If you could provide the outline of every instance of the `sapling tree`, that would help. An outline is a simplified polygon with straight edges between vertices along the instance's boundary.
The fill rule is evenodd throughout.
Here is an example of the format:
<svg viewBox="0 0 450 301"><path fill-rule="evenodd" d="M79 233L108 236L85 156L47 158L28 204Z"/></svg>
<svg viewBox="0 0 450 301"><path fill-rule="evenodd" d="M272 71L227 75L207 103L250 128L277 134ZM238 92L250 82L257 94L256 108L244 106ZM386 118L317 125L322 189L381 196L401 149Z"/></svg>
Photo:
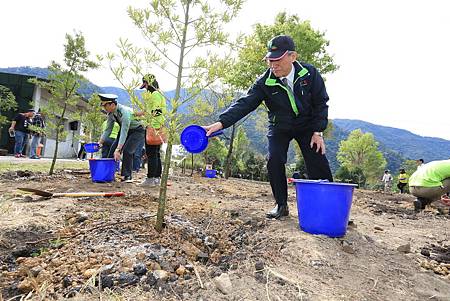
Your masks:
<svg viewBox="0 0 450 301"><path fill-rule="evenodd" d="M49 174L53 174L58 154L58 148L59 142L67 136L67 132L65 129L65 119L70 116L70 112L77 112L76 104L80 101L81 97L77 92L82 82L86 80L82 73L97 67L97 63L89 59L90 52L86 50L84 36L80 33L75 32L75 35L66 34L65 38L66 42L64 46L64 63L60 64L54 61L48 66L49 72L48 80L43 80L35 78L29 80L33 83L50 92L50 96L46 103L42 103L41 110L47 118L46 121L45 135L55 137L55 148L52 163L50 167Z"/></svg>
<svg viewBox="0 0 450 301"><path fill-rule="evenodd" d="M216 81L221 76L229 54L226 46L230 44L230 36L224 32L223 26L234 18L242 6L243 0L228 0L218 1L196 0L151 0L148 8L128 8L128 14L140 31L148 44L144 47L134 45L126 39L120 39L119 44L119 53L107 55L112 72L130 94L133 105L146 113L143 118L145 124L151 124L151 114L146 109L146 104L141 102L133 91L144 74L164 71L176 81L175 96L170 101L169 109L166 118L166 126L168 130L168 138L160 189L156 226L157 231L162 231L166 201L167 182L173 145L176 133L180 130L180 116L178 110L181 105L197 97L200 92Z"/></svg>

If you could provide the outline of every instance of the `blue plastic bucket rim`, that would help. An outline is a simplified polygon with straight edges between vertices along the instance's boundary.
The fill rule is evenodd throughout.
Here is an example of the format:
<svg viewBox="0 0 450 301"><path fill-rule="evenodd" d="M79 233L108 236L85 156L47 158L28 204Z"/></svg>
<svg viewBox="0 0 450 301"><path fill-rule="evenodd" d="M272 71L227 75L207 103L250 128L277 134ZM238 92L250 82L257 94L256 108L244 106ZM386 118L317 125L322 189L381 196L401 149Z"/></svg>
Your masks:
<svg viewBox="0 0 450 301"><path fill-rule="evenodd" d="M308 184L320 184L331 185L346 186L350 186L355 187L359 186L357 184L349 183L330 182L327 180L316 180L298 179L293 179L294 184L295 183Z"/></svg>
<svg viewBox="0 0 450 301"><path fill-rule="evenodd" d="M87 160L89 160L102 161L100 160L106 161L111 160L112 162L112 160L116 161L115 160L114 158L91 158Z"/></svg>
<svg viewBox="0 0 450 301"><path fill-rule="evenodd" d="M198 125L189 125L183 130L180 136L180 141L183 146L188 152L193 153L199 153L206 149L208 142L208 138L206 135L206 130Z"/></svg>
<svg viewBox="0 0 450 301"><path fill-rule="evenodd" d="M86 143L84 146L85 151L88 153L93 153L98 151L100 147L99 148L99 143Z"/></svg>

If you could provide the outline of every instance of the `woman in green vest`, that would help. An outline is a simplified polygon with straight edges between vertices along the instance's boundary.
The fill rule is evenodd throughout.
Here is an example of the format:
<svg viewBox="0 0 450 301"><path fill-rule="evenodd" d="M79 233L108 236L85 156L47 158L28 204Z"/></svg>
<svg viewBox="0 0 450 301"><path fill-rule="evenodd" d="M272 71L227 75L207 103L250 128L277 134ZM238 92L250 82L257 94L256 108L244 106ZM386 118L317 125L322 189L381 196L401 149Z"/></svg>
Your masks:
<svg viewBox="0 0 450 301"><path fill-rule="evenodd" d="M397 188L401 191L399 192L403 194L405 192L404 190L408 182L408 176L405 171L404 169L400 169L400 172L398 177L398 181Z"/></svg>
<svg viewBox="0 0 450 301"><path fill-rule="evenodd" d="M154 75L149 74L143 77L143 83L140 88L145 88L146 90L142 95L143 101L145 102L146 114L151 114L150 123L146 126L156 130L157 131L163 131L165 116L167 112L166 105L166 101L163 95L159 91L159 85ZM146 151L148 172L147 170L147 178L140 184L144 186L155 186L160 184L160 179L162 171L162 167L160 155L160 148L163 141L158 145L151 145L146 142L145 147Z"/></svg>

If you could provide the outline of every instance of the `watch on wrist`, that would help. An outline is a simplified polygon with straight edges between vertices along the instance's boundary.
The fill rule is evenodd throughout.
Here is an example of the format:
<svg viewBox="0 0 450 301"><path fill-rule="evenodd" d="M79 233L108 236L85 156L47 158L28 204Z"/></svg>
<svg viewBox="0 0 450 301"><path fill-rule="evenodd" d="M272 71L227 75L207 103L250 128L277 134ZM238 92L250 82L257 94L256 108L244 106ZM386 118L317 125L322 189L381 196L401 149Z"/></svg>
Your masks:
<svg viewBox="0 0 450 301"><path fill-rule="evenodd" d="M313 135L317 135L318 136L323 137L323 132L314 132Z"/></svg>

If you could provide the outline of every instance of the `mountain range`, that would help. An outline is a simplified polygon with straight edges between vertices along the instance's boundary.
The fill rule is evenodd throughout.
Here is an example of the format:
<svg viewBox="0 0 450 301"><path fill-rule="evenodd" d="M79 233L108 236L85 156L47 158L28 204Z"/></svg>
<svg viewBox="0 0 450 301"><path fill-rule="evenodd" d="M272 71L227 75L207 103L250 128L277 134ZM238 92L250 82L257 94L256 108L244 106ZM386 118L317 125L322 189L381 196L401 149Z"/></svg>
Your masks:
<svg viewBox="0 0 450 301"><path fill-rule="evenodd" d="M334 171L338 168L339 164L336 159L336 154L339 148L340 141L346 139L349 133L356 129L360 129L364 132L369 132L373 134L375 138L379 143L379 149L383 154L388 162L387 168L396 171L400 168L403 161L407 159L417 159L422 158L427 162L435 160L450 159L450 141L445 139L421 136L406 130L374 124L360 120L342 119L333 119L334 130L331 138L326 140L328 157L333 170ZM131 105L128 93L124 89L116 87L100 87L89 82L80 87L79 93L88 98L93 93L110 93L118 95L118 102L126 105ZM244 124L251 147L263 154L267 151L267 145L261 143L261 134L256 131L254 121L250 117ZM25 67L15 67L11 68L0 68L0 72L4 72L48 78L48 72L47 68ZM179 109L180 114L189 112L189 104L186 104ZM174 97L175 91L170 91L164 92L167 98L170 99ZM136 92L139 96L141 91L137 90ZM293 157L291 150L290 157ZM183 90L182 93L188 93Z"/></svg>

